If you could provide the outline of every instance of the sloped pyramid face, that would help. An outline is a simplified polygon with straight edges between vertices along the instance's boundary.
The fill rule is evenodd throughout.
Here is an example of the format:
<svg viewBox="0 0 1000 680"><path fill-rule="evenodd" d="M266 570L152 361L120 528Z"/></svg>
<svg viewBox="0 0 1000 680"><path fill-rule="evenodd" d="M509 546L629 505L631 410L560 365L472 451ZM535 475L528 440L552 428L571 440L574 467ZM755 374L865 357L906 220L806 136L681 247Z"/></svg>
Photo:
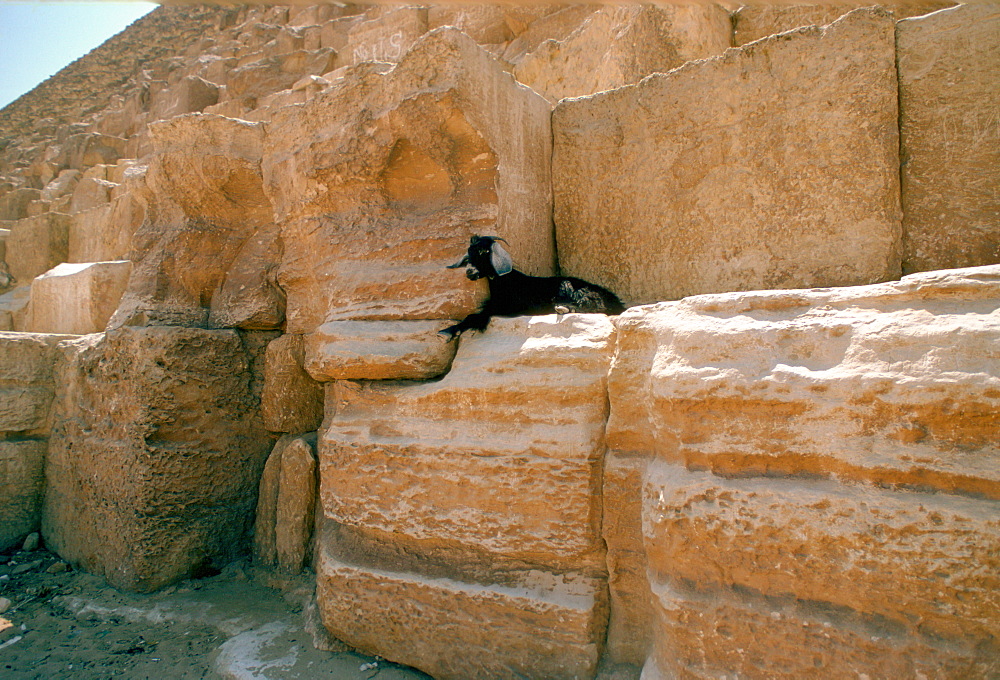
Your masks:
<svg viewBox="0 0 1000 680"><path fill-rule="evenodd" d="M315 568L318 615L326 629L356 648L445 678L740 677L991 677L996 675L998 510L998 238L998 5L896 4L881 8L701 4L161 7L0 114L0 549L41 527L47 546L121 588L147 592L244 554L282 575ZM454 269L473 235L501 236L524 274L577 276L610 288L633 308L618 317L580 314L495 318L486 331L445 344L436 332L478 309L489 289Z"/></svg>

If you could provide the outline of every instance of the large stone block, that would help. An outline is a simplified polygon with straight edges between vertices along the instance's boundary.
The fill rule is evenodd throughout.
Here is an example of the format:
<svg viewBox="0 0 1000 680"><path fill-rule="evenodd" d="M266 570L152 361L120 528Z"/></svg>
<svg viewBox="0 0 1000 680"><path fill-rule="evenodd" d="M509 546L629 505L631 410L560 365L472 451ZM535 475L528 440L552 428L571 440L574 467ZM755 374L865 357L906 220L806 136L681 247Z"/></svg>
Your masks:
<svg viewBox="0 0 1000 680"><path fill-rule="evenodd" d="M43 531L47 545L69 562L103 576L115 587L147 592L186 577L208 564L222 564L249 549L258 482L273 440L259 425L249 346L236 331L165 327L127 328L62 343L56 369L58 392L53 407L53 426L47 463Z"/></svg>
<svg viewBox="0 0 1000 680"><path fill-rule="evenodd" d="M16 221L11 227L6 249L6 258L11 274L22 285L27 285L37 276L68 260L69 232L72 216L52 212Z"/></svg>
<svg viewBox="0 0 1000 680"><path fill-rule="evenodd" d="M792 651L828 626L832 642L816 655L824 677L840 676L847 667L885 675L934 666L974 669L968 677L989 677L982 665L996 652L995 556L1000 478L995 464L1000 400L1000 373L993 348L1000 340L1000 266L910 275L898 282L839 289L709 295L629 310L619 318L616 357L609 379L608 463L605 531L612 577L612 631L650 617L640 604L627 604L635 584L616 582L615 574L651 573L663 582L691 584L702 593L695 604L664 604L654 635L661 667L672 654L705 673L717 668L762 668L764 676L782 669ZM754 592L773 602L792 601L810 623L753 637L766 620L752 612L719 633L729 606L717 598L725 590L747 607ZM644 478L643 540L637 540L633 506L641 490L634 477ZM871 622L888 631L885 643L869 644ZM814 618L810 603L837 616ZM712 626L717 633L698 637L702 626ZM796 642L786 648L780 640L787 632ZM943 677L963 677L961 670L951 670ZM785 677L797 677L798 660Z"/></svg>
<svg viewBox="0 0 1000 680"><path fill-rule="evenodd" d="M62 264L35 278L32 283L28 325L28 331L40 333L86 334L102 332L117 308L128 281L131 265L127 259L121 261Z"/></svg>
<svg viewBox="0 0 1000 680"><path fill-rule="evenodd" d="M322 622L334 636L361 650L416 667L442 680L477 680L533 678L572 679L593 677L599 656L605 610L602 582L591 578L528 571L517 575L515 583L469 583L446 577L431 577L352 564L321 551L318 563L317 596Z"/></svg>
<svg viewBox="0 0 1000 680"><path fill-rule="evenodd" d="M451 321L332 321L322 325L314 332L304 336L305 368L314 379L321 381L339 380L432 379L447 372L454 357L457 344L443 342L437 332L450 325Z"/></svg>
<svg viewBox="0 0 1000 680"><path fill-rule="evenodd" d="M323 387L307 373L304 367L305 360L302 337L295 335L284 335L268 343L265 353L264 378L261 408L264 425L268 430L276 432L301 433L318 429L323 419Z"/></svg>
<svg viewBox="0 0 1000 680"><path fill-rule="evenodd" d="M577 29L561 40L547 40L517 62L513 71L518 80L528 85L554 103L563 98L582 96L636 82L652 73L669 71L690 60L722 54L730 45L731 25L729 15L721 6L709 2L687 5L607 5L590 14Z"/></svg>
<svg viewBox="0 0 1000 680"><path fill-rule="evenodd" d="M355 23L348 29L346 46L342 55L338 61L338 65L351 65L369 61L388 62L399 62L416 40L428 31L428 9L421 7L390 8L374 17Z"/></svg>
<svg viewBox="0 0 1000 680"><path fill-rule="evenodd" d="M741 46L768 36L788 31L803 26L829 24L851 10L867 6L862 2L844 2L804 4L768 2L770 3L744 3L734 11L732 16L734 45ZM882 2L878 5L892 11L897 19L929 13L956 4L948 1L924 1L906 0L902 2Z"/></svg>
<svg viewBox="0 0 1000 680"><path fill-rule="evenodd" d="M494 320L486 334L464 338L451 370L442 380L431 383L328 383L326 400L327 416L320 438L321 496L326 517L345 524L512 557L558 569L573 568L603 569L598 485L604 451L605 379L615 336L610 321L602 315L569 315L558 321L555 315Z"/></svg>
<svg viewBox="0 0 1000 680"><path fill-rule="evenodd" d="M249 328L272 327L282 295L266 280L276 264L267 260L281 251L266 234L273 234L271 208L261 184L260 157L264 133L261 125L211 114L189 114L150 125L155 151L143 181L136 177L133 189L146 203L144 222L132 238L133 268L128 287L110 326L149 323L180 325L208 325L210 317L219 325L237 325ZM240 308L232 310L212 301L220 289L224 298ZM226 273L235 266L234 289L226 284ZM251 262L255 265L256 278L244 275ZM254 323L264 316L263 324Z"/></svg>
<svg viewBox="0 0 1000 680"><path fill-rule="evenodd" d="M900 101L901 164L904 240L903 265L906 272L963 267L1000 263L1000 110L1000 51L997 47L1000 30L1000 3L973 3L898 22L897 37Z"/></svg>
<svg viewBox="0 0 1000 680"><path fill-rule="evenodd" d="M37 530L40 522L44 481L44 464L46 445L44 441L32 440L0 441L0 551L6 551L17 544L29 533Z"/></svg>
<svg viewBox="0 0 1000 680"><path fill-rule="evenodd" d="M43 434L47 432L50 406L53 398L53 384L52 369L55 358L53 346L67 336L0 332L0 433Z"/></svg>
<svg viewBox="0 0 1000 680"><path fill-rule="evenodd" d="M549 174L550 141L549 106L542 98L520 85L467 36L447 27L426 34L395 67L366 63L346 70L331 86L300 106L277 109L269 125L263 165L268 192L281 227L285 253L277 278L287 294L287 332L310 333L329 320L461 319L485 297L485 288L443 268L460 258L472 232L505 236L520 267L534 274L551 273L554 265Z"/></svg>
<svg viewBox="0 0 1000 680"><path fill-rule="evenodd" d="M628 304L645 303L707 292L864 284L898 277L900 270L900 225L897 108L893 19L888 13L875 9L854 11L828 27L804 28L647 78L635 86L559 103L553 115L555 219L562 271L608 286Z"/></svg>

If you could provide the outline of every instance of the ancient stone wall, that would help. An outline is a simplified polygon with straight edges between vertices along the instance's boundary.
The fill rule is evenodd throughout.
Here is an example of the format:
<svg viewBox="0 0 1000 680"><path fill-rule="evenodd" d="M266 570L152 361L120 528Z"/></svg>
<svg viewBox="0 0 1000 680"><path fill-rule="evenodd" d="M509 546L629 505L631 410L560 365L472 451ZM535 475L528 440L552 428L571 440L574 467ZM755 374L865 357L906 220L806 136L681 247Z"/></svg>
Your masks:
<svg viewBox="0 0 1000 680"><path fill-rule="evenodd" d="M988 678L998 674L997 602L1000 288L993 109L1000 87L993 65L997 5L839 7L620 4L610 5L370 5L163 7L0 113L0 427L0 551L35 529L61 557L122 587L145 592L243 557L267 574L312 573L322 626L349 645L443 678L890 677ZM574 313L494 319L486 331L446 343L437 332L479 307L488 288L453 268L475 234L501 236L522 272L579 276L612 288L632 308L619 317ZM102 99L72 100L85 84Z"/></svg>

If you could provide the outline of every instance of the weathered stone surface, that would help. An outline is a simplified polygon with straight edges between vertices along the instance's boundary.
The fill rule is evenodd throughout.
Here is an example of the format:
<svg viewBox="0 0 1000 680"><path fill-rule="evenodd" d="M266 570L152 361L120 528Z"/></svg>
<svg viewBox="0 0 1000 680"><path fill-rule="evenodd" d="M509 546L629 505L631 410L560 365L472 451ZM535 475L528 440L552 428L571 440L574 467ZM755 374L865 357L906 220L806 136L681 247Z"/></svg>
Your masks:
<svg viewBox="0 0 1000 680"><path fill-rule="evenodd" d="M113 191L118 185L105 179L93 177L83 177L74 189L70 210L71 213L78 213L105 205L110 202Z"/></svg>
<svg viewBox="0 0 1000 680"><path fill-rule="evenodd" d="M303 334L329 321L463 318L484 298L485 288L443 268L460 258L471 233L493 233L507 238L520 267L533 274L551 273L554 262L550 217L549 162L549 106L542 98L517 83L491 57L460 32L443 27L422 38L395 68L370 63L346 70L334 85L300 106L278 109L269 125L263 165L268 192L281 227L285 253L277 279L287 294L287 332Z"/></svg>
<svg viewBox="0 0 1000 680"><path fill-rule="evenodd" d="M134 262L128 288L109 327L148 323L207 325L213 296L224 283L226 273L242 252L265 269L259 276L266 278L266 268L272 265L252 256L274 252L246 244L263 228L273 223L271 209L262 189L259 165L263 133L261 125L210 114L188 114L150 126L156 151L150 162L144 185L137 182L136 191L144 192L145 220L133 237ZM234 312L238 319L222 318L224 322L244 320L239 312ZM229 290L229 300L240 295Z"/></svg>
<svg viewBox="0 0 1000 680"><path fill-rule="evenodd" d="M81 263L76 264L64 263L35 278L31 286L31 297L28 325L28 331L39 333L85 334L102 332L117 308L128 281L131 265L127 259L121 261Z"/></svg>
<svg viewBox="0 0 1000 680"><path fill-rule="evenodd" d="M143 198L146 166L129 169L125 174L125 189L108 204L74 214L69 227L69 262L90 262L128 259L132 246L132 238L146 218L146 202Z"/></svg>
<svg viewBox="0 0 1000 680"><path fill-rule="evenodd" d="M0 433L22 433L43 434L47 432L49 411L53 396L53 383L52 370L54 359L53 346L67 336L0 332Z"/></svg>
<svg viewBox="0 0 1000 680"><path fill-rule="evenodd" d="M68 250L69 228L72 218L68 215L57 213L46 213L38 216L19 220L12 225L8 239L6 260L9 266L10 272L21 285L27 285L36 277L68 259Z"/></svg>
<svg viewBox="0 0 1000 680"><path fill-rule="evenodd" d="M323 418L323 388L304 369L304 354L301 335L283 335L268 344L265 355L264 382L261 409L265 427L270 431L296 433L317 430Z"/></svg>
<svg viewBox="0 0 1000 680"><path fill-rule="evenodd" d="M874 620L885 620L898 633L966 644L970 649L984 645L997 651L1000 603L1000 502L941 494L888 490L837 482L772 479L722 479L706 472L687 472L682 466L651 463L646 475L644 530L650 571L662 579L693 583L705 589L734 586L773 597L790 597L801 602L821 603Z"/></svg>
<svg viewBox="0 0 1000 680"><path fill-rule="evenodd" d="M540 16L529 15L521 22L512 22L518 35L505 49L501 59L508 64L516 65L528 55L538 49L541 44L549 40L562 41L575 30L592 14L600 8L596 5L574 4L567 6L549 6L549 9L555 7L557 11L549 11ZM545 7L523 5L520 9L544 11ZM508 22L512 18L508 12Z"/></svg>
<svg viewBox="0 0 1000 680"><path fill-rule="evenodd" d="M762 677L783 679L849 677L912 678L989 678L997 672L995 660L974 658L967 648L898 636L891 626L820 605L779 598L753 597L743 590L738 596L729 592L706 593L659 583L655 589L657 648L643 669L642 677L654 680L682 677L719 677L736 674L740 677Z"/></svg>
<svg viewBox="0 0 1000 680"><path fill-rule="evenodd" d="M612 323L602 315L550 316L494 319L487 333L464 338L451 370L441 381L430 383L328 383L326 400L327 416L319 443L323 506L327 517L343 524L368 528L421 540L462 545L559 569L574 568L603 569L597 489L604 450L605 380L614 338Z"/></svg>
<svg viewBox="0 0 1000 680"><path fill-rule="evenodd" d="M562 271L610 287L629 305L676 298L696 293L757 289L860 284L895 278L900 272L900 223L894 34L892 17L879 10L858 10L825 28L806 28L645 79L638 85L558 104L553 115L555 216Z"/></svg>
<svg viewBox="0 0 1000 680"><path fill-rule="evenodd" d="M322 49L309 52L302 50L260 59L229 72L227 83L227 95L231 98L250 100L251 104L257 99L272 93L289 88L304 75L321 75L336 68L337 53L330 49Z"/></svg>
<svg viewBox="0 0 1000 680"><path fill-rule="evenodd" d="M996 49L1000 32L1000 5L993 3L973 3L897 23L900 102L901 166L904 219L904 271L909 272L1000 263L1000 82L996 76L1000 65L1000 49Z"/></svg>
<svg viewBox="0 0 1000 680"><path fill-rule="evenodd" d="M0 551L5 551L19 544L25 535L38 529L41 514L42 494L44 486L44 462L46 446L45 441L31 440L0 441Z"/></svg>
<svg viewBox="0 0 1000 680"><path fill-rule="evenodd" d="M899 282L843 289L708 295L629 310L619 318L616 357L609 379L610 412L606 472L605 525L613 603L625 603L637 585L614 578L649 571L663 582L691 584L702 593L690 603L664 604L654 635L661 667L672 654L696 670L663 670L665 678L723 668L783 668L824 625L833 626L816 659L827 678L869 665L873 674L917 667L980 668L968 677L988 677L981 667L996 651L994 579L1000 480L995 463L1000 399L1000 366L994 349L1000 340L1000 266L910 275ZM798 619L764 636L758 607L748 593L795 604ZM732 631L700 635L696 630L718 626L732 608L719 593L729 590L749 613L735 615ZM649 613L636 604L613 610L611 631L648 619ZM641 492L635 478L646 464L642 511L644 539L636 539L636 518L627 512ZM870 642L872 621L887 632L883 642ZM785 677L798 677L800 658ZM964 677L957 669L944 677Z"/></svg>
<svg viewBox="0 0 1000 680"><path fill-rule="evenodd" d="M321 381L337 380L430 379L447 373L455 354L457 343L445 343L436 333L449 325L451 321L332 321L322 325L314 332L304 336L305 368L314 379Z"/></svg>
<svg viewBox="0 0 1000 680"><path fill-rule="evenodd" d="M769 36L804 26L829 24L851 10L867 6L863 3L839 2L835 3L802 4L786 3L770 3L764 4L750 3L739 6L732 14L733 30L733 44L739 46ZM917 2L913 1L895 2L879 2L880 6L892 11L897 19L921 15L955 5L951 2Z"/></svg>
<svg viewBox="0 0 1000 680"><path fill-rule="evenodd" d="M506 18L510 8L502 5L448 3L450 4L433 6L427 8L427 28L431 30L445 26L452 26L467 34L480 44L499 44L507 42L514 37L514 33Z"/></svg>
<svg viewBox="0 0 1000 680"><path fill-rule="evenodd" d="M730 46L731 25L728 13L720 6L708 2L689 5L608 5L590 14L577 29L561 40L547 40L519 61L514 68L515 76L554 103L565 97L582 96L636 82L651 73L668 71L690 60L721 54Z"/></svg>
<svg viewBox="0 0 1000 680"><path fill-rule="evenodd" d="M297 573L305 566L311 554L311 542L317 498L317 474L315 453L316 435L312 433L306 436L286 435L279 440L268 458L260 484L254 535L254 561L267 568L276 567L286 572Z"/></svg>
<svg viewBox="0 0 1000 680"><path fill-rule="evenodd" d="M216 327L235 327L250 330L272 330L281 328L285 318L285 295L277 283L277 269L281 260L282 248L279 228L272 223L259 229L243 243L233 259L216 291L212 295L209 314L209 325Z"/></svg>
<svg viewBox="0 0 1000 680"><path fill-rule="evenodd" d="M195 75L186 75L170 88L161 92L157 100L153 102L152 109L154 119L166 119L189 113L201 112L208 106L218 103L220 95L220 88L215 84Z"/></svg>
<svg viewBox="0 0 1000 680"><path fill-rule="evenodd" d="M338 61L338 66L358 64L371 61L390 62L397 63L416 41L428 31L427 9L420 7L401 7L399 8L388 8L375 17L355 23L348 29L346 46L343 55Z"/></svg>
<svg viewBox="0 0 1000 680"><path fill-rule="evenodd" d="M34 188L22 187L6 193L0 197L0 220L5 220L14 221L22 219L28 216L27 211L28 205L32 202L40 199L41 191Z"/></svg>
<svg viewBox="0 0 1000 680"><path fill-rule="evenodd" d="M30 285L15 287L0 295L0 330L13 331L24 331L30 299Z"/></svg>
<svg viewBox="0 0 1000 680"><path fill-rule="evenodd" d="M442 680L541 677L559 679L592 677L596 668L603 631L603 591L600 580L528 570L512 585L468 583L445 577L427 577L350 564L321 550L317 576L317 597L323 623L336 637L361 650L416 667ZM472 655L457 650L477 650Z"/></svg>
<svg viewBox="0 0 1000 680"><path fill-rule="evenodd" d="M237 332L170 327L126 328L61 344L56 368L58 389L46 473L47 486L42 524L46 543L65 559L106 578L115 587L147 592L189 575L208 563L221 564L248 548L258 481L273 440L257 425L257 399L253 396L249 353Z"/></svg>

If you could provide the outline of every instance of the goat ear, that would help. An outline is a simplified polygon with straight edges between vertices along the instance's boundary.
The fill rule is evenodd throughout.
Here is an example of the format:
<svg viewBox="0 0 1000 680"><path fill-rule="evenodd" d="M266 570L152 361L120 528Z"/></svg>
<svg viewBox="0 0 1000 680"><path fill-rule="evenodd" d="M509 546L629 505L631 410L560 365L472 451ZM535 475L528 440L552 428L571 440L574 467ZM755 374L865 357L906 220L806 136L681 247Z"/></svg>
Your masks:
<svg viewBox="0 0 1000 680"><path fill-rule="evenodd" d="M468 255L466 254L461 260L451 265L445 266L449 269L454 269L466 266L468 263Z"/></svg>
<svg viewBox="0 0 1000 680"><path fill-rule="evenodd" d="M491 263L498 276L502 276L511 272L513 268L513 263L512 258L508 252L498 243L494 241L491 247Z"/></svg>

